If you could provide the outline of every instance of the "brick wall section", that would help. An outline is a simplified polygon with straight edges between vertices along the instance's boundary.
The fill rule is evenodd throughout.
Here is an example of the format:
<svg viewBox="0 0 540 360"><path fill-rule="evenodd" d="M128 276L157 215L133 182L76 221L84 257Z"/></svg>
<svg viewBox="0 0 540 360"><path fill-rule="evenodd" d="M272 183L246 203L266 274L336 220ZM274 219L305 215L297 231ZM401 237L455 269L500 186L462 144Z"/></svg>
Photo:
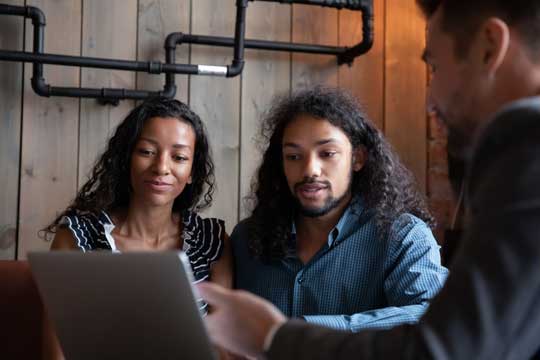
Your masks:
<svg viewBox="0 0 540 360"><path fill-rule="evenodd" d="M448 171L446 147L446 132L444 128L438 121L435 116L431 115L428 118L428 152L427 193L429 205L437 221L437 226L434 232L435 237L441 245L444 241L444 230L450 227L455 206L454 198L451 186L448 177Z"/></svg>

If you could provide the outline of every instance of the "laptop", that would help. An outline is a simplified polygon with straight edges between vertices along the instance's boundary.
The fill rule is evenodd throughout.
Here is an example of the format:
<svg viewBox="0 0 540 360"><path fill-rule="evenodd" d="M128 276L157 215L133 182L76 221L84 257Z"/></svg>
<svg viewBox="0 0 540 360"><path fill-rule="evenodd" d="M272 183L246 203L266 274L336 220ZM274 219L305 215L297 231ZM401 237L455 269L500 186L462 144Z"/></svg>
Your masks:
<svg viewBox="0 0 540 360"><path fill-rule="evenodd" d="M33 275L58 337L65 356L67 360L104 359L197 359L203 360L216 358L197 306L191 285L191 269L185 253L171 252L142 252L120 253L99 252L87 253L67 251L29 253L28 258Z"/></svg>

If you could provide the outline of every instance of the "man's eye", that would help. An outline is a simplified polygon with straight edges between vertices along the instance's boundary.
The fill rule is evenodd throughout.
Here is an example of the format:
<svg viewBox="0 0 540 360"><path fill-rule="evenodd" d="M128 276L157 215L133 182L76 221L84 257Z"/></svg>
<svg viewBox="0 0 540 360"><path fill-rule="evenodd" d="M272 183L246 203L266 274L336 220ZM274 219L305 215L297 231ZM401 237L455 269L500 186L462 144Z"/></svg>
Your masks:
<svg viewBox="0 0 540 360"><path fill-rule="evenodd" d="M336 155L336 152L334 151L325 151L327 152L323 152L322 155L324 157L332 157Z"/></svg>

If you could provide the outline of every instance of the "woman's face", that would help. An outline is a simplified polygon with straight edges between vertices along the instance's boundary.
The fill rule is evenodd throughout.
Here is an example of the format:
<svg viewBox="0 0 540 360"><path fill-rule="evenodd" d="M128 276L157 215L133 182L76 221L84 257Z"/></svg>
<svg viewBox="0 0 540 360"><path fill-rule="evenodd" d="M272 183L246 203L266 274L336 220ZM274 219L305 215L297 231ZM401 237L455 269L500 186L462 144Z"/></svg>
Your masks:
<svg viewBox="0 0 540 360"><path fill-rule="evenodd" d="M168 118L154 117L146 121L140 136L134 148L131 158L131 183L133 191L132 200L152 206L172 206L173 202L182 192L187 184L193 182L191 177L196 137L194 130L188 123L176 118Z"/></svg>

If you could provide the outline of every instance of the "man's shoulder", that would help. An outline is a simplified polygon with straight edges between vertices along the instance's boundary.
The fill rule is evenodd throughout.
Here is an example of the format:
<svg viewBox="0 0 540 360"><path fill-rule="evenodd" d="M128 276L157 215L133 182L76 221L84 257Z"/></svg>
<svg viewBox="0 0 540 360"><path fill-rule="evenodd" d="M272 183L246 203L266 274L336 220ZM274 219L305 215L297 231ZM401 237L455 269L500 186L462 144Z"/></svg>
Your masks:
<svg viewBox="0 0 540 360"><path fill-rule="evenodd" d="M428 225L421 219L414 215L410 213L403 213L395 219L391 225L390 230L390 234L399 234L406 235L414 229L428 229Z"/></svg>
<svg viewBox="0 0 540 360"><path fill-rule="evenodd" d="M501 110L484 130L479 140L469 169L468 180L468 189L469 207L476 214L483 214L483 216L490 216L500 210L504 204L509 205L538 196L537 185L540 174L538 170L540 165L540 98L528 98L513 103Z"/></svg>
<svg viewBox="0 0 540 360"><path fill-rule="evenodd" d="M394 220L389 229L388 236L388 244L393 251L411 246L425 246L430 247L436 245L436 241L429 226L420 218L410 213L403 213Z"/></svg>
<svg viewBox="0 0 540 360"><path fill-rule="evenodd" d="M540 145L540 97L532 97L516 101L506 106L497 113L483 131L478 141L473 159L473 167L491 162L488 159L494 159L500 154L507 154L514 151L523 146L536 146Z"/></svg>
<svg viewBox="0 0 540 360"><path fill-rule="evenodd" d="M249 228L252 221L251 217L249 217L242 220L236 224L230 236L231 241L244 241L248 236Z"/></svg>
<svg viewBox="0 0 540 360"><path fill-rule="evenodd" d="M493 119L487 126L479 142L479 148L489 146L498 146L529 138L539 140L535 136L540 130L540 97L532 97L516 101L506 106L496 113Z"/></svg>
<svg viewBox="0 0 540 360"><path fill-rule="evenodd" d="M500 111L495 115L496 118L500 116L507 115L516 112L524 111L529 112L538 116L540 116L540 96L536 96L530 97L520 99L512 102L502 107Z"/></svg>

